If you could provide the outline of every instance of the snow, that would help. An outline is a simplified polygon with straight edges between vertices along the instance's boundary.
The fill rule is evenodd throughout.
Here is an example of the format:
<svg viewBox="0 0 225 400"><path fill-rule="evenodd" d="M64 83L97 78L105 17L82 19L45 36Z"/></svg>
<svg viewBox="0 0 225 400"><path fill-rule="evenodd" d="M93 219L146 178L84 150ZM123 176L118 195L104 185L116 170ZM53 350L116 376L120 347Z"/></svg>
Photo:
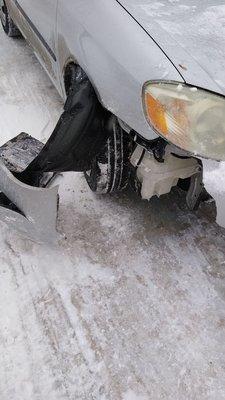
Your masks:
<svg viewBox="0 0 225 400"><path fill-rule="evenodd" d="M123 400L148 400L146 396L140 396L134 393L133 391L129 390L124 396Z"/></svg>
<svg viewBox="0 0 225 400"><path fill-rule="evenodd" d="M33 54L27 53L23 54L24 44L23 40L17 40L17 46L12 46L10 41L7 45L7 57L5 53L5 46L0 46L0 57L1 61L0 70L1 83L0 90L0 102L1 112L0 127L1 135L0 142L1 144L18 134L18 132L30 132L35 137L43 141L47 139L54 128L63 108L63 104L48 78L44 76L43 80L36 72L37 67L39 64L36 58ZM19 66L18 65L15 60L18 60Z"/></svg>
<svg viewBox="0 0 225 400"><path fill-rule="evenodd" d="M131 191L112 196L95 196L88 189L82 174L66 174L60 178L59 231L65 235L56 247L32 243L0 225L0 400L91 400L185 400L189 399L208 400L224 399L225 375L225 232L215 224L215 208L213 204L203 204L197 213L188 212L183 194L176 190L160 199L155 198L150 202L141 201ZM0 72L1 142L5 141L24 130L42 139L48 137L61 111L62 103L53 87L26 44L22 40L14 41L6 38L0 30Z"/></svg>
<svg viewBox="0 0 225 400"><path fill-rule="evenodd" d="M225 162L219 162L208 160L203 160L203 173L204 171L203 179L206 190L207 190L216 202L217 212L217 223L223 227L225 227Z"/></svg>

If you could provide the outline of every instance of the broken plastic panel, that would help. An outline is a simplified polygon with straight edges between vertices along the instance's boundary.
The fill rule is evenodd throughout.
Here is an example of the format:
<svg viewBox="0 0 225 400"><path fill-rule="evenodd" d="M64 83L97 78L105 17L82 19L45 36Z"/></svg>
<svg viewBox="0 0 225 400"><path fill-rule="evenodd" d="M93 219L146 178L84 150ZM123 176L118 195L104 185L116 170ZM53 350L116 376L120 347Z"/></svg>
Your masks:
<svg viewBox="0 0 225 400"><path fill-rule="evenodd" d="M56 227L58 195L58 188L45 188L41 187L45 174L72 171L85 171L89 169L92 161L104 145L109 133L110 128L108 124L109 114L104 110L99 102L91 84L82 70L78 67L76 81L71 90L63 112L51 136L45 145L26 134L21 134L0 148L0 186L1 196L0 219L32 239L40 241L55 241L57 234Z"/></svg>

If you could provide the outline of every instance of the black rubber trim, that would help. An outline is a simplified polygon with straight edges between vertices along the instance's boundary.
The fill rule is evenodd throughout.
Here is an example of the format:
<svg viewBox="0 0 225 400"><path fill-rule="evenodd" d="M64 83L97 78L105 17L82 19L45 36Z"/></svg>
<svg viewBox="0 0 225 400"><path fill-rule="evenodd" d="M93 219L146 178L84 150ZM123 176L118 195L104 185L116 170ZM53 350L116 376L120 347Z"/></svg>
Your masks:
<svg viewBox="0 0 225 400"><path fill-rule="evenodd" d="M166 57L171 63L177 71L185 83L185 80L181 73L174 63L163 49L151 35L142 25L126 8L124 5L123 6L119 0L116 0L116 1L130 16L144 31L152 40L163 53Z"/></svg>
<svg viewBox="0 0 225 400"><path fill-rule="evenodd" d="M17 0L13 0L13 1L18 9L25 19L27 21L34 32L46 49L53 59L55 61L57 61L57 59L53 51L47 43L36 27L33 23L20 5Z"/></svg>

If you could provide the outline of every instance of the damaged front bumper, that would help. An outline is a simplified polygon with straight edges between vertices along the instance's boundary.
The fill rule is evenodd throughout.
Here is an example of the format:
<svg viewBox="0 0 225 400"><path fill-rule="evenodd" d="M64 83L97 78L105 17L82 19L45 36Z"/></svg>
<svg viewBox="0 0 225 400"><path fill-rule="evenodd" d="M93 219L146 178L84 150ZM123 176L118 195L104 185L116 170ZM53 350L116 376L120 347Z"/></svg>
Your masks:
<svg viewBox="0 0 225 400"><path fill-rule="evenodd" d="M21 134L4 145L0 149L0 220L6 223L32 240L43 242L55 242L58 236L56 228L58 195L58 187L49 188L43 180L49 172L55 174L68 171L85 171L89 169L91 162L104 144L108 134L108 112L103 109L97 98L93 88L83 71L78 67L76 81L69 95L62 114L51 136L45 145L26 134Z"/></svg>
<svg viewBox="0 0 225 400"><path fill-rule="evenodd" d="M27 237L38 242L49 242L56 243L58 236L56 228L58 196L58 187L48 188L32 187L18 180L8 169L0 159L0 186L1 190L4 195L1 197L0 220Z"/></svg>

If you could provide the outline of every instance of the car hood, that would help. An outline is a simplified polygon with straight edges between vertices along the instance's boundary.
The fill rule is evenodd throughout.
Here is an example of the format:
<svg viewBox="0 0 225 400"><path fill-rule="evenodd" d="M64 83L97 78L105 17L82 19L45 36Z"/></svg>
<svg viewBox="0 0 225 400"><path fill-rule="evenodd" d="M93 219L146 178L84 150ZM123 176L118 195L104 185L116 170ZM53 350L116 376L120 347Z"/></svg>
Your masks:
<svg viewBox="0 0 225 400"><path fill-rule="evenodd" d="M225 7L224 0L161 0L157 1L151 0L120 0L119 3L126 9L156 42L179 71L185 81L192 85L199 86L225 95Z"/></svg>

